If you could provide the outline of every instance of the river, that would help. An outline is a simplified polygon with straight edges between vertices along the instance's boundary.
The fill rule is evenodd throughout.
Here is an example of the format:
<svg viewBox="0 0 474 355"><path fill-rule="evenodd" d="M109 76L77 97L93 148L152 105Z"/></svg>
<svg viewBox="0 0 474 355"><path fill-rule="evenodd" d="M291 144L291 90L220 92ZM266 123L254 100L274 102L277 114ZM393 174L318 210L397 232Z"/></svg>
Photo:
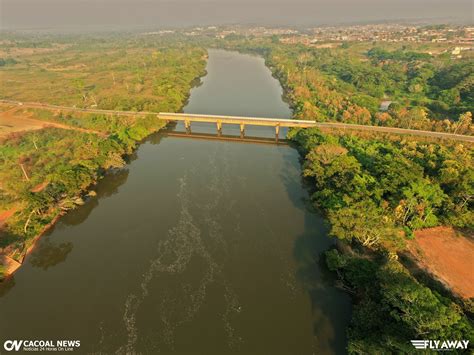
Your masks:
<svg viewBox="0 0 474 355"><path fill-rule="evenodd" d="M97 196L65 216L41 239L20 270L7 282L0 285L0 342L8 339L81 340L80 353L270 354L344 354L346 343L345 330L350 318L350 297L334 287L332 278L322 266L320 255L332 245L322 219L310 207L309 196L301 177L301 170L297 150L287 145L247 143L177 137L167 134L185 131L181 124L170 130L153 135L141 145L124 169L107 175L96 187ZM291 117L291 111L282 98L282 89L265 66L262 58L219 50L210 50L207 71L201 85L193 89L184 112L267 117ZM275 138L272 128L246 127L246 135ZM215 125L192 124L194 133L216 133ZM239 127L224 126L222 134L239 135Z"/></svg>

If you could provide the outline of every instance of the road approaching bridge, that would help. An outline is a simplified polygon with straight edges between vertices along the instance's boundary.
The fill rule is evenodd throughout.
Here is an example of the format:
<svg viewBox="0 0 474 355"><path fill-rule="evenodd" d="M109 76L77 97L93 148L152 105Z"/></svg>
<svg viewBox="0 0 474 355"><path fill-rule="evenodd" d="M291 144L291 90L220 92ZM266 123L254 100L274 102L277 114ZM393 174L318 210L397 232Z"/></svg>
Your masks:
<svg viewBox="0 0 474 355"><path fill-rule="evenodd" d="M202 122L215 123L217 127L218 133L222 132L222 124L235 124L239 125L241 129L241 133L244 133L246 125L269 126L275 127L275 132L278 137L280 127L316 127L326 129L345 130L368 131L395 134L423 136L425 137L449 139L459 141L474 143L474 136L431 131L408 129L392 127L374 126L342 123L338 122L318 122L305 120L301 120L270 118L262 118L204 115L181 113L169 113L143 112L110 110L106 110L91 108L80 108L29 102L22 102L10 100L0 100L0 104L16 105L20 107L52 110L59 111L98 114L125 116L139 116L156 115L161 119L168 121L183 121L187 129L190 130L191 122Z"/></svg>
<svg viewBox="0 0 474 355"><path fill-rule="evenodd" d="M234 124L240 126L241 136L244 135L246 125L265 126L275 127L276 138L278 138L280 127L299 127L303 128L314 127L327 129L350 130L380 132L384 133L399 134L414 135L439 138L451 139L459 141L474 142L474 136L463 135L440 132L429 131L408 129L392 127L374 126L342 123L338 122L318 122L306 120L281 119L277 118L259 118L231 116L209 115L181 113L159 113L158 116L162 119L169 121L180 121L184 122L186 128L189 132L191 129L191 122L198 122L215 123L219 134L222 132L222 124Z"/></svg>

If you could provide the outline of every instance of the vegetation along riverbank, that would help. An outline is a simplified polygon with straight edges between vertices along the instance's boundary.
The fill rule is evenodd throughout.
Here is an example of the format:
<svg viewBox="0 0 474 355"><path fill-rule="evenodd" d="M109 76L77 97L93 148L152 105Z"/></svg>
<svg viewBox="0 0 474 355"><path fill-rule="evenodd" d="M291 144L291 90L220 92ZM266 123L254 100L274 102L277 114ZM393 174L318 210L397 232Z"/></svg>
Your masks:
<svg viewBox="0 0 474 355"><path fill-rule="evenodd" d="M325 133L315 129L292 130L289 135L302 154L303 174L311 184L313 204L326 216L332 236L338 238L340 248L326 252L327 267L338 275L340 286L354 297L354 310L348 333L349 339L348 352L356 354L395 352L411 353L414 349L407 339L474 339L472 294L455 292L457 286L448 282L459 275L445 275L447 283L440 279L433 262L426 258L420 264L412 254L418 232L434 233L430 227L443 226L457 235L463 245L473 251L472 236L474 216L473 207L474 185L473 146L444 141L366 133ZM391 126L473 135L472 112L474 108L472 79L473 63L470 58L455 61L443 54L429 54L427 46L393 44L380 46L369 43L353 43L324 48L282 44L276 37L251 40L242 36L230 35L227 39L220 41L217 46L264 55L267 64L284 88L286 97L293 109L295 118ZM462 266L472 269L472 260L467 259ZM445 233L444 243L449 243L452 237ZM442 254L450 253L450 248L446 246Z"/></svg>
<svg viewBox="0 0 474 355"><path fill-rule="evenodd" d="M153 116L131 117L84 114L74 114L37 109L27 109L2 105L0 116L15 116L4 127L14 131L11 122L21 125L28 120L17 132L0 133L1 144L0 149L0 254L6 260L21 262L36 238L62 214L80 204L93 193L93 187L107 170L123 168L126 156L132 152L138 143L151 133L163 127L164 123ZM206 51L176 38L164 40L132 36L118 39L111 36L84 39L78 37L47 36L33 39L16 35L1 44L1 56L12 58L1 70L2 82L15 82L12 86L0 85L1 98L23 101L31 100L53 104L63 104L78 107L94 107L106 109L141 111L179 111L186 102L191 88L204 73ZM0 269L0 278L9 271L5 266Z"/></svg>

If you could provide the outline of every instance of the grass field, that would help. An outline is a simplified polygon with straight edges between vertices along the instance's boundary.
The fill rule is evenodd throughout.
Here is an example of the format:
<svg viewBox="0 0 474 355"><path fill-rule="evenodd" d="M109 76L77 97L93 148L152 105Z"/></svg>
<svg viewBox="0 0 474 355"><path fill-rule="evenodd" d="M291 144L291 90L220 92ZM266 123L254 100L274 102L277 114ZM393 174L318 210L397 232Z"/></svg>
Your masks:
<svg viewBox="0 0 474 355"><path fill-rule="evenodd" d="M179 109L188 94L189 84L196 76L196 72L202 74L206 54L205 50L176 40L171 44L166 39L137 37L122 38L90 38L86 40L79 37L72 39L65 45L65 38L56 38L33 44L23 42L20 38L13 42L1 42L0 53L15 62L4 66L0 70L0 81L5 84L0 86L0 98L22 101L31 101L81 107L95 107L109 109L169 111Z"/></svg>

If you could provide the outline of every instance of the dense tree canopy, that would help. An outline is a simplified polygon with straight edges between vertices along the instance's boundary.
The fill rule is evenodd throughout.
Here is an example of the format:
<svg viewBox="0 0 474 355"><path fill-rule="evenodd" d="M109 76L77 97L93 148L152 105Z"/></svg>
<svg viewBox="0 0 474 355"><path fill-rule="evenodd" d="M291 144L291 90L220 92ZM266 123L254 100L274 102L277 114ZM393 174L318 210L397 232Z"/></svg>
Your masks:
<svg viewBox="0 0 474 355"><path fill-rule="evenodd" d="M395 226L407 230L412 230L439 225L440 223L473 228L474 215L473 210L474 205L473 196L474 181L473 177L473 150L460 144L442 145L434 143L419 143L414 140L365 139L350 135L332 136L324 134L315 129L304 129L291 132L291 138L297 141L305 158L303 168L304 175L313 179L315 185L314 200L326 212L333 228L333 234L344 239L351 235L361 239L363 244L374 244L367 240L386 238L394 234L387 230L388 226ZM377 220L384 223L383 233L378 231L373 225ZM366 221L359 226L354 219ZM360 211L365 211L366 215L362 216ZM360 229L360 234L354 231Z"/></svg>
<svg viewBox="0 0 474 355"><path fill-rule="evenodd" d="M355 304L349 334L349 354L383 353L410 353L414 351L408 340L421 338L438 339L473 339L474 329L472 322L458 305L415 280L397 260L397 252L404 249L406 239L413 237L413 230L444 224L473 229L474 220L473 197L474 180L473 151L471 147L460 144L444 144L430 143L397 137L378 137L362 138L355 135L327 135L315 129L301 129L290 132L290 138L296 141L304 158L303 172L313 185L312 200L328 218L331 235L355 247L352 253L340 254L336 249L326 253L326 261L330 269L337 272L345 290L349 291L354 297Z"/></svg>
<svg viewBox="0 0 474 355"><path fill-rule="evenodd" d="M415 280L400 263L394 260L372 259L355 255L344 255L334 249L326 252L326 261L329 268L338 273L341 281L356 297L351 324L349 330L349 341L348 350L350 354L403 353L412 353L416 351L409 342L410 339L474 339L474 328L471 322L458 305Z"/></svg>

